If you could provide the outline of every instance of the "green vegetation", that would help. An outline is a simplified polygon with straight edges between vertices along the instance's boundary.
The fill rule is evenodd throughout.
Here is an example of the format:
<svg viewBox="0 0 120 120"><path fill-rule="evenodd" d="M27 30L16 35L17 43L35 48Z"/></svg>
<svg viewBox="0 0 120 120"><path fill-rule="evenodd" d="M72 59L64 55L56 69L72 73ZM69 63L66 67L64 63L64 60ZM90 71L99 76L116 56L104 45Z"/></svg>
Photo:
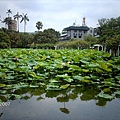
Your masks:
<svg viewBox="0 0 120 120"><path fill-rule="evenodd" d="M0 52L0 84L1 92L5 94L6 90L19 89L25 87L30 87L35 88L44 86L45 91L54 90L64 90L71 87L76 87L89 86L93 87L93 86L99 90L97 97L100 97L108 99L112 99L117 95L119 95L120 91L120 57L111 57L110 54L106 53L102 51L100 52L93 50L48 50L28 49L1 49Z"/></svg>
<svg viewBox="0 0 120 120"><path fill-rule="evenodd" d="M59 41L60 34L58 33L60 32L58 32L53 29L46 29L42 32L43 31L38 31L40 32L36 33L33 40L34 44L43 44L50 43L48 44L54 43L54 44Z"/></svg>
<svg viewBox="0 0 120 120"><path fill-rule="evenodd" d="M72 39L67 41L57 43L56 46L62 48L69 48L70 49L71 48L78 49L79 46L79 49L88 48L89 48L89 43L83 40L75 39L77 40Z"/></svg>
<svg viewBox="0 0 120 120"><path fill-rule="evenodd" d="M36 27L38 30L38 32L41 28L42 30L43 25L41 21L39 21L36 23Z"/></svg>
<svg viewBox="0 0 120 120"><path fill-rule="evenodd" d="M116 17L118 18L113 18L109 19L103 18L98 20L99 24L99 26L97 30L99 35L100 35L99 39L99 43L104 45L107 47L107 51L108 50L112 49L115 53L117 50L118 46L120 43L120 17Z"/></svg>
<svg viewBox="0 0 120 120"><path fill-rule="evenodd" d="M23 19L21 19L20 23L24 21L24 32L26 32L26 27L27 21L29 21L27 14L22 13L24 14L19 16Z"/></svg>
<svg viewBox="0 0 120 120"><path fill-rule="evenodd" d="M10 41L9 36L5 33L0 31L0 48L9 48L11 44Z"/></svg>

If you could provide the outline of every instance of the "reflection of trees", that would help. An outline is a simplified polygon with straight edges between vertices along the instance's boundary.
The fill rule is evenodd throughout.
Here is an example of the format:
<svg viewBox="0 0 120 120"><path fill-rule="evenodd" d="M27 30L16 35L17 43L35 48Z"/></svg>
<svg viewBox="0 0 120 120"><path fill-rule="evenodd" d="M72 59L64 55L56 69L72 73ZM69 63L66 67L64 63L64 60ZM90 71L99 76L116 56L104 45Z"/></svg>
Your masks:
<svg viewBox="0 0 120 120"><path fill-rule="evenodd" d="M56 98L56 101L59 102L63 102L64 104L64 108L60 108L60 111L65 112L63 113L69 114L69 110L67 110L66 106L65 108L65 103L69 102L69 100L76 100L80 95L80 100L83 101L96 100L96 105L99 106L105 106L108 101L111 101L108 99L101 98L97 96L100 92L101 91L97 88L95 87L85 86L82 87L70 88L63 90L59 91L49 90L51 91L46 91L44 88L40 87L36 88L32 87L20 88L13 91L12 89L11 93L9 90L8 93L1 92L3 93L0 96L0 100L2 100L2 102L6 102L8 100L14 100L18 98L22 99L27 100L34 96L37 96L36 100L38 101L49 98ZM7 97L8 95L12 95L8 98ZM42 96L45 95L45 97Z"/></svg>
<svg viewBox="0 0 120 120"><path fill-rule="evenodd" d="M97 106L105 106L106 105L108 101L112 101L107 99L101 98L100 97L96 103Z"/></svg>
<svg viewBox="0 0 120 120"><path fill-rule="evenodd" d="M80 98L82 101L86 101L94 99L96 99L96 95L100 94L99 93L99 90L96 89L92 87L93 88L85 88L83 92L82 91L82 96L80 96Z"/></svg>

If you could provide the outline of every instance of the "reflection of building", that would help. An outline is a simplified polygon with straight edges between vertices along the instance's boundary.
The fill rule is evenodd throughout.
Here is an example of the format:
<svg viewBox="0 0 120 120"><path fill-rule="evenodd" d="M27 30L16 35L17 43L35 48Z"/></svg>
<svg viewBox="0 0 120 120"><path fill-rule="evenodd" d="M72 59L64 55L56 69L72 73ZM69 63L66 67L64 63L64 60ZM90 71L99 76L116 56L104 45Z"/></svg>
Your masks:
<svg viewBox="0 0 120 120"><path fill-rule="evenodd" d="M8 29L10 30L17 31L17 21L16 20L12 20L12 18L10 16L8 19Z"/></svg>
<svg viewBox="0 0 120 120"><path fill-rule="evenodd" d="M85 19L84 17L83 20L82 26L79 26L75 24L77 23L73 23L73 25L66 28L64 28L64 32L62 33L65 33L61 35L61 40L74 39L84 39L84 36L89 35L89 34L93 36L96 36L97 35L96 28L91 28L90 26L90 28L86 26Z"/></svg>

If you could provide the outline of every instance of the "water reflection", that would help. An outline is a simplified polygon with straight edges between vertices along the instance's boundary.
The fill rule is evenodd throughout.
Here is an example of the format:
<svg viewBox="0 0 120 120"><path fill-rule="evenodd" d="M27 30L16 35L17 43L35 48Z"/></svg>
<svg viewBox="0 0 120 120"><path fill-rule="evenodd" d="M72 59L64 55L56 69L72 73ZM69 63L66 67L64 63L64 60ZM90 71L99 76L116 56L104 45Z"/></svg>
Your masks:
<svg viewBox="0 0 120 120"><path fill-rule="evenodd" d="M0 118L3 114L4 113L0 113Z"/></svg>
<svg viewBox="0 0 120 120"><path fill-rule="evenodd" d="M3 120L6 120L6 114L10 114L5 112L7 112L7 110L13 115L14 115L15 112L18 115L23 117L16 118L16 120L20 120L24 118L28 119L26 118L32 119L34 115L35 116L37 117L36 120L37 120L41 119L39 118L40 116L42 120L47 119L49 119L50 118L46 116L49 116L54 117L54 113L56 114L55 117L56 116L63 119L63 116L67 119L64 115L68 115L67 116L74 114L72 113L75 112L77 116L70 116L70 119L75 119L75 117L79 118L79 112L81 112L81 120L82 119L83 119L87 116L83 114L82 113L86 113L87 115L90 111L91 113L91 108L95 113L98 109L98 106L102 106L99 108L103 108L103 106L107 106L105 105L114 99L108 100L110 99L104 99L97 96L101 91L97 88L95 87L85 86L82 87L68 88L69 89L59 91L55 91L51 90L47 91L42 87L34 88L36 87L29 87L9 90L7 91L9 92L0 94L0 99L5 102L10 101L12 101L12 105L11 103L10 107L2 107L2 109L6 109L6 111L4 110L5 111L2 110L0 114L0 118L3 118ZM94 120L92 118L95 118L92 116L90 116L91 118L90 120ZM94 104L94 106L91 106L91 104L87 104L90 103ZM13 111L14 113L12 113L9 111ZM17 113L16 108L16 106L18 111ZM53 120L56 119L58 118L53 118ZM86 108L84 111L84 107ZM113 109L112 106L111 109ZM118 109L120 109L119 106ZM98 112L97 116L99 114ZM87 111L88 113L85 112ZM96 109L95 107L96 105ZM60 116L61 114L61 118Z"/></svg>
<svg viewBox="0 0 120 120"><path fill-rule="evenodd" d="M79 97L81 101L87 101L94 100L96 101L96 105L99 106L104 106L108 103L106 102L113 100L101 98L97 96L100 92L100 90L94 87L90 87L86 86L88 87L83 86L83 87L68 88L67 90L55 91L51 90L47 91L43 88L26 87L26 88L12 90L10 91L9 89L8 93L2 94L0 95L0 99L4 102L6 102L8 100L14 100L18 98L20 98L22 100L29 100L31 97L36 96L37 96L36 102L37 101L44 100L48 98L56 98L57 103L58 102L61 102L66 103L70 101L68 100L74 100L78 98ZM64 111L62 108L61 111ZM43 96L44 93L44 98Z"/></svg>

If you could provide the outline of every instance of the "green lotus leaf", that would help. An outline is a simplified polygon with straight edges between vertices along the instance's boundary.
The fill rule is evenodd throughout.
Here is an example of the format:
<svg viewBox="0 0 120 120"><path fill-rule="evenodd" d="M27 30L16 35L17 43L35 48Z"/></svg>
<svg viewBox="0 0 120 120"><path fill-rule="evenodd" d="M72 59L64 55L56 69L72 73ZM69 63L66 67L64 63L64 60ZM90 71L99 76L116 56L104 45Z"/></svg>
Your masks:
<svg viewBox="0 0 120 120"><path fill-rule="evenodd" d="M29 87L33 88L40 87L38 85L30 85Z"/></svg>
<svg viewBox="0 0 120 120"><path fill-rule="evenodd" d="M64 85L63 85L59 88L63 89L67 89L70 85L71 84L66 84Z"/></svg>
<svg viewBox="0 0 120 120"><path fill-rule="evenodd" d="M120 95L120 91L115 91L117 92L113 92L115 93L113 94Z"/></svg>
<svg viewBox="0 0 120 120"><path fill-rule="evenodd" d="M92 81L90 80L82 80L82 82L89 83Z"/></svg>
<svg viewBox="0 0 120 120"><path fill-rule="evenodd" d="M13 94L8 94L7 97L8 99L13 98L17 99L21 98L21 95Z"/></svg>
<svg viewBox="0 0 120 120"><path fill-rule="evenodd" d="M116 76L115 78L120 81L120 76Z"/></svg>
<svg viewBox="0 0 120 120"><path fill-rule="evenodd" d="M107 99L113 99L115 97L113 96L108 94L104 94L100 93L96 96Z"/></svg>
<svg viewBox="0 0 120 120"><path fill-rule="evenodd" d="M105 93L110 93L111 92L110 88L104 88L103 91Z"/></svg>
<svg viewBox="0 0 120 120"><path fill-rule="evenodd" d="M6 74L1 72L0 73L0 78L5 78L6 76Z"/></svg>
<svg viewBox="0 0 120 120"><path fill-rule="evenodd" d="M80 76L77 75L72 77L76 80L83 80L83 78L84 77Z"/></svg>
<svg viewBox="0 0 120 120"><path fill-rule="evenodd" d="M6 84L0 84L0 89L2 87L6 87Z"/></svg>

